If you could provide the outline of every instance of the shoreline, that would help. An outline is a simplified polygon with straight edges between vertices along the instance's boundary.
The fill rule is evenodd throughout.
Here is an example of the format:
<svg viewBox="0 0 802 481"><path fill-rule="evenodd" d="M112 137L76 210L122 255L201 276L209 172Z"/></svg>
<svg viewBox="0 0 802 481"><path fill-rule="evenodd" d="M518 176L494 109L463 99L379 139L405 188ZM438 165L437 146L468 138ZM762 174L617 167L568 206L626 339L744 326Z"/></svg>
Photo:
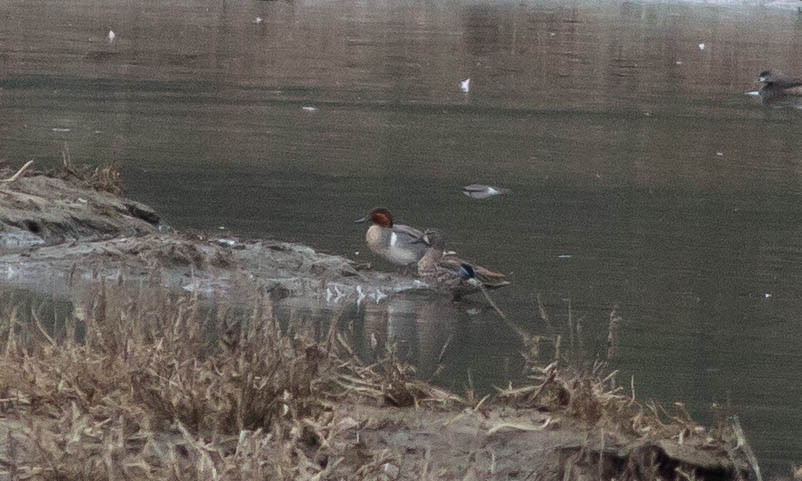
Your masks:
<svg viewBox="0 0 802 481"><path fill-rule="evenodd" d="M74 436L79 423L62 430L61 421L83 419L81 430L96 433L74 455L85 461L81 473L121 473L138 479L142 474L125 464L101 460L115 448L119 459L148 466L147 473L161 473L170 458L187 470L181 457L224 472L237 465L247 443L252 456L287 455L269 469L294 473L289 479L352 479L640 479L650 474L692 473L693 479L746 479L757 464L737 423L727 418L711 429L697 425L682 412L670 413L640 404L601 372L580 375L560 362L541 367L531 360L532 383L477 400L470 392L460 396L413 379L411 367L390 357L372 365L364 365L334 328L322 339L307 334L316 328L302 323L292 332L281 332L270 309L270 300L278 298L322 299L336 295L354 303L422 289L411 279L365 269L342 257L325 255L303 245L269 241L244 241L160 231L156 211L112 193L99 191L77 176L67 180L27 173L0 185L0 239L21 239L30 244L1 253L0 272L6 272L5 282L35 289L53 289L44 279L60 279L64 295L72 295L76 309L71 330L49 329L38 320L16 334L13 322L3 331L6 363L1 381L8 433L4 459L25 453L11 464L43 479L67 469L69 456L59 471L41 450L51 440L55 447ZM176 390L174 383L160 384L161 380L191 375L183 370L190 359L215 360L196 374L235 397L227 402L243 411L242 389L271 405L269 421L247 422L235 416L214 426L186 422L185 413L193 404L175 400L198 397L196 409L214 419L227 406L208 391ZM248 383L229 385L212 366L229 365L242 376L260 369L259 360L239 361L244 352L261 352L297 376L303 370L303 383L291 378L268 395ZM254 308L249 321L234 325L202 318L197 299L223 299ZM153 378L154 389L136 396L141 374L158 368L151 364L154 349L172 345L176 352L158 352L176 369ZM220 340L211 348L194 326L203 325ZM90 379L78 380L62 366L67 363L77 372L92 372ZM135 411L148 420L133 428L128 416ZM254 324L273 326L265 332L251 333ZM97 368L97 363L116 367L122 374ZM75 339L76 326L85 331L83 340ZM13 321L13 306L3 306ZM35 382L19 384L33 373ZM162 455L146 454L145 446Z"/></svg>

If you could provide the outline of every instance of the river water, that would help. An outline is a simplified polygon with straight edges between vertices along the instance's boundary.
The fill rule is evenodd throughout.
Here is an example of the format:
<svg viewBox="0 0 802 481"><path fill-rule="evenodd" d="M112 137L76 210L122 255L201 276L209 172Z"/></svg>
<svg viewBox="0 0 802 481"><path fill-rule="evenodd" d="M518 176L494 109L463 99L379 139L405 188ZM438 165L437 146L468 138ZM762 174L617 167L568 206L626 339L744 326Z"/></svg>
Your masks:
<svg viewBox="0 0 802 481"><path fill-rule="evenodd" d="M712 402L738 414L764 466L784 475L790 462L802 462L802 109L765 106L745 92L754 90L756 73L768 67L802 75L802 19L793 4L728 4L608 1L341 1L6 0L0 6L0 158L16 164L34 158L40 166L55 165L67 144L74 162L117 162L130 196L154 206L174 227L209 229L250 237L296 241L392 270L365 251L362 226L352 222L374 206L386 206L405 224L440 227L463 257L508 274L514 285L491 294L516 327L534 334L563 336L588 358L605 357L609 318L614 305L622 320L611 365L628 387L633 376L638 400L683 401L697 419L709 421ZM514 330L482 305L402 298L376 306L287 306L291 316L339 313L369 338L393 339L424 376L460 390L470 382L484 391L521 377L520 341ZM513 193L483 202L463 197L459 187L476 182L508 187ZM470 93L460 92L460 80L471 78Z"/></svg>

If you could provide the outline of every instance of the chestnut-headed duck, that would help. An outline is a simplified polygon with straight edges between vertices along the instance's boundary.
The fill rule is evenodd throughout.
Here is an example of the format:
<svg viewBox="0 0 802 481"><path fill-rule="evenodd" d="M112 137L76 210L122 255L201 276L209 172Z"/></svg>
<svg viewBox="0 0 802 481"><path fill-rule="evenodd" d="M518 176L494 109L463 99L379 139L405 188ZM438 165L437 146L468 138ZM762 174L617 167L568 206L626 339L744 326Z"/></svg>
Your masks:
<svg viewBox="0 0 802 481"><path fill-rule="evenodd" d="M375 208L365 216L355 221L357 223L362 223L370 221L372 225L366 230L365 240L368 247L371 251L397 266L406 266L417 263L427 250L427 245L417 241L422 237L423 232L407 225L395 224L391 214L386 208Z"/></svg>

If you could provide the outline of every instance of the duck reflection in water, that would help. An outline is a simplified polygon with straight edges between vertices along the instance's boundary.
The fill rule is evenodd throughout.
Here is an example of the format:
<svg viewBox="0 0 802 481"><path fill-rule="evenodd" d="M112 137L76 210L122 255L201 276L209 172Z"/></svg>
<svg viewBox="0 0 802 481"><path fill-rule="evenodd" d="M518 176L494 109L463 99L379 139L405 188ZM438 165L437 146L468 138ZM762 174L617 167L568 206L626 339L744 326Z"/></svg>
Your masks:
<svg viewBox="0 0 802 481"><path fill-rule="evenodd" d="M411 363L415 368L416 377L426 380L436 376L442 365L452 363L456 359L473 359L474 354L466 349L477 339L482 339L487 325L497 329L498 324L494 313L478 304L453 302L448 297L422 295L413 291L400 295L394 296L381 303L367 303L361 311L362 319L361 339L359 343L366 350L359 353L369 359L381 359L391 345L397 360Z"/></svg>

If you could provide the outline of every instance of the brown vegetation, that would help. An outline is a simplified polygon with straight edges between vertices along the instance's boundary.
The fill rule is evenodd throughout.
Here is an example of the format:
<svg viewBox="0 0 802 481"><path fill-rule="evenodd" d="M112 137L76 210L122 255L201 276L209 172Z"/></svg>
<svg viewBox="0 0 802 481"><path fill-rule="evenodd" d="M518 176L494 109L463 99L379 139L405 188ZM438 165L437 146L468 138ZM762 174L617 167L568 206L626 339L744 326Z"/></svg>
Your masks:
<svg viewBox="0 0 802 481"><path fill-rule="evenodd" d="M15 308L6 306L0 331L0 393L4 418L0 461L10 479L473 479L657 479L724 479L746 479L748 469L729 426L707 432L682 413L669 415L653 404L644 408L614 383L614 375L602 377L598 363L591 372L576 376L554 364L541 369L532 364L532 385L505 390L495 398L476 399L471 393L461 397L410 378L410 368L388 357L372 366L361 363L349 348L349 333L334 322L326 332L314 336L312 325L280 326L272 314L269 294L246 311L234 306L210 306L199 298L163 292L154 276L152 286L135 291L118 284L104 284L68 318L46 326L35 311L32 322L22 323Z"/></svg>
<svg viewBox="0 0 802 481"><path fill-rule="evenodd" d="M77 165L73 163L68 144L65 142L62 152L62 163L60 167L49 172L48 175L54 177L64 179L73 179L84 183L89 187L97 191L110 193L118 196L122 195L124 191L121 176L118 165L114 162L108 163L98 166L94 166L87 164L83 164Z"/></svg>
<svg viewBox="0 0 802 481"><path fill-rule="evenodd" d="M379 469L370 463L376 452L354 465L340 467L342 453L332 439L341 428L332 423L335 405L378 395L398 406L427 401L436 390L407 382L405 369L389 364L371 368L358 365L333 327L322 340L316 340L304 326L290 326L286 335L264 305L256 305L247 317L233 309L211 309L195 297L170 295L160 290L144 290L135 296L115 285L104 285L90 302L76 310L78 315L48 329L39 320L23 326L12 308L3 315L0 391L9 429L1 461L12 479L104 479L118 477L129 479L312 479L345 469L349 472Z"/></svg>

